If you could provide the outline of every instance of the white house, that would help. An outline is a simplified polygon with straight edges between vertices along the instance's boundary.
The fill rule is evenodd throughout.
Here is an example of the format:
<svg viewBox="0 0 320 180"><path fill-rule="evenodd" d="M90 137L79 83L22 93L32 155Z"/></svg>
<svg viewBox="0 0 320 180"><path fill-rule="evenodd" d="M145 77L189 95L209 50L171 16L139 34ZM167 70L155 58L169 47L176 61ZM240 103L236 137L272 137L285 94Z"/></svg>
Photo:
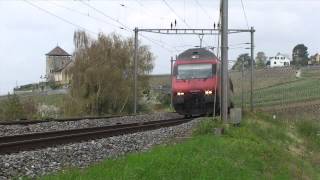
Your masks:
<svg viewBox="0 0 320 180"><path fill-rule="evenodd" d="M283 54L279 53L274 57L270 57L268 63L267 61L267 66L272 68L275 67L281 67L290 66L290 61L291 61L288 56L287 56Z"/></svg>

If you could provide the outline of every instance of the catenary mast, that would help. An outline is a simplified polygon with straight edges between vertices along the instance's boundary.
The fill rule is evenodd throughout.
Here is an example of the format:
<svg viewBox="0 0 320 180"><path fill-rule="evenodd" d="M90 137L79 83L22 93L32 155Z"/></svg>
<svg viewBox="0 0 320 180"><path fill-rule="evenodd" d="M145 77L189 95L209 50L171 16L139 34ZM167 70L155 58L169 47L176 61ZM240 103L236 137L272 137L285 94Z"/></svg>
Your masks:
<svg viewBox="0 0 320 180"><path fill-rule="evenodd" d="M221 98L222 108L221 112L223 121L226 122L228 121L228 85L229 87L228 80L228 0L222 0L221 3L221 50L222 70L222 81L221 79L222 94Z"/></svg>

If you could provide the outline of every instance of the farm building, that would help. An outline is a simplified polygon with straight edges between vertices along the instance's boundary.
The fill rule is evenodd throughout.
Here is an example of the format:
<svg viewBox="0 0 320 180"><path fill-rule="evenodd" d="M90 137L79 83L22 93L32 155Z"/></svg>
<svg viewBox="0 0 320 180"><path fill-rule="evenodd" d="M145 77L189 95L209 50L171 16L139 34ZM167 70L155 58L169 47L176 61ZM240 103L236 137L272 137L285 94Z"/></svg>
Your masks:
<svg viewBox="0 0 320 180"><path fill-rule="evenodd" d="M291 61L288 56L284 55L285 54L278 53L276 56L272 57L270 57L268 63L267 61L267 66L272 68L275 67L281 67L290 66L290 61Z"/></svg>
<svg viewBox="0 0 320 180"><path fill-rule="evenodd" d="M309 65L310 64L316 65L320 64L320 54L318 53L317 53L313 56L311 56L310 61Z"/></svg>

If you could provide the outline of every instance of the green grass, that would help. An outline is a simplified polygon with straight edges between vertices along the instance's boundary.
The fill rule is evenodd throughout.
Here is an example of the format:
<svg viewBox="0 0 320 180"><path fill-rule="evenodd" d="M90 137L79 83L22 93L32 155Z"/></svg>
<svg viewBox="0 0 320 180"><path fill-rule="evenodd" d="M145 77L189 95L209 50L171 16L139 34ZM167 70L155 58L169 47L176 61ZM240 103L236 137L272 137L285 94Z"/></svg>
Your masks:
<svg viewBox="0 0 320 180"><path fill-rule="evenodd" d="M216 136L212 135L212 128L221 124L214 123L208 119L201 124L192 138L182 143L173 143L156 147L145 153L135 153L124 156L117 159L107 160L103 162L85 169L73 169L40 178L41 179L130 179L223 179L311 179L319 179L320 162L312 160L308 155L302 156L296 151L291 147L299 147L301 144L308 143L309 135L305 134L311 127L304 127L307 129L299 129L300 126L294 123L287 123L272 119L268 116L261 114L252 114L246 117L240 128L230 127L226 126L226 134L222 136ZM319 154L319 149L313 152Z"/></svg>
<svg viewBox="0 0 320 180"><path fill-rule="evenodd" d="M320 148L320 125L318 121L310 120L306 120L308 121L300 121L296 122L297 131L301 136L305 138L307 142L306 145L311 149L314 151L318 151Z"/></svg>

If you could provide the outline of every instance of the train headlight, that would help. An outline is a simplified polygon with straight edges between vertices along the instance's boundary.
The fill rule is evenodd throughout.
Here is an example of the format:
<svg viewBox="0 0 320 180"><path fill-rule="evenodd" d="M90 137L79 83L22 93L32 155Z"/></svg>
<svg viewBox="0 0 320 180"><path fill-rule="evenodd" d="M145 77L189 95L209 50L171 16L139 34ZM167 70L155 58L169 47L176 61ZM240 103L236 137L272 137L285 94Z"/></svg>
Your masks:
<svg viewBox="0 0 320 180"><path fill-rule="evenodd" d="M184 92L177 92L178 97L179 96L183 96L184 94Z"/></svg>
<svg viewBox="0 0 320 180"><path fill-rule="evenodd" d="M205 93L205 95L212 95L213 94L212 90L206 90Z"/></svg>

